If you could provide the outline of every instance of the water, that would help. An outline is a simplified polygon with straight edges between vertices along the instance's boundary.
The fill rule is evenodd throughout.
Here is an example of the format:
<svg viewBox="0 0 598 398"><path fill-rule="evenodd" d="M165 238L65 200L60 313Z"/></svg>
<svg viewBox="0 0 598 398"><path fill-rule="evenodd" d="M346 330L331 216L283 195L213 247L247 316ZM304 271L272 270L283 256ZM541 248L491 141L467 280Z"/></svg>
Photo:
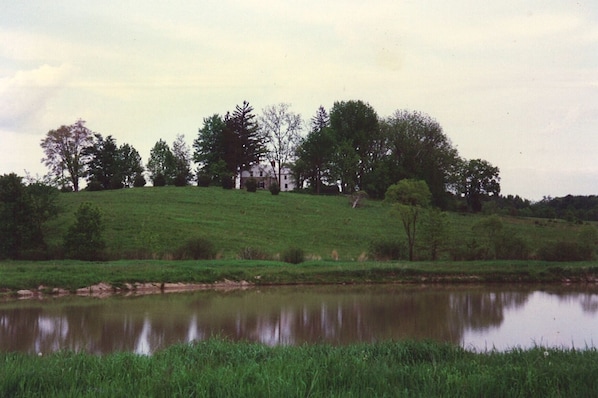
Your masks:
<svg viewBox="0 0 598 398"><path fill-rule="evenodd" d="M0 350L38 354L64 349L101 354L117 351L130 351L147 355L175 343L204 339L217 336L261 342L269 345L315 343L344 344L384 340L427 339L450 342L474 350L524 348L540 345L549 347L578 348L594 347L598 339L598 287L553 287L463 286L417 286L384 285L380 286L318 286L251 288L246 290L210 291L128 297L91 298L71 297L0 302Z"/></svg>

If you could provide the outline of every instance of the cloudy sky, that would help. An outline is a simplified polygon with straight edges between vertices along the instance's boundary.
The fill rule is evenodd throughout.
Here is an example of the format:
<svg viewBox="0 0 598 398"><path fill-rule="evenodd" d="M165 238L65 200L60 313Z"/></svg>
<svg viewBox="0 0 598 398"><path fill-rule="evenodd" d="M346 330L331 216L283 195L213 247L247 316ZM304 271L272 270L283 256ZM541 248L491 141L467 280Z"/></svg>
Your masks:
<svg viewBox="0 0 598 398"><path fill-rule="evenodd" d="M464 159L482 158L501 168L502 192L538 201L544 196L587 195L598 193L598 1L508 0L497 2L429 0L425 1L377 0L308 0L96 1L4 1L0 6L0 173L46 174L39 143L48 131L82 118L92 130L136 147L146 162L151 148L160 137L171 144L178 134L184 134L190 145L205 117L218 113L222 114L248 99L259 115L264 107L282 102L291 103L291 109L309 120L321 104L328 110L336 100L364 100L384 118L398 109L418 110L435 117Z"/></svg>

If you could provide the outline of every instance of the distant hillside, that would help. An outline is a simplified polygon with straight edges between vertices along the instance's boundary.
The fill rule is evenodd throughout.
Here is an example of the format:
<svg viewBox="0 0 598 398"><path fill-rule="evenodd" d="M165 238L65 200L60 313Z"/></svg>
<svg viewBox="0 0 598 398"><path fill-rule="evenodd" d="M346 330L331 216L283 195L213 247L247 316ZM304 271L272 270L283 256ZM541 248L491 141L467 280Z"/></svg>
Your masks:
<svg viewBox="0 0 598 398"><path fill-rule="evenodd" d="M71 193L61 195L64 212L49 224L48 244L58 244L67 228L74 220L73 214L81 202L90 201L101 208L106 224L105 236L110 251L116 253L151 252L159 254L166 253L181 245L187 238L202 236L212 240L223 257L235 257L240 250L247 247L258 249L270 254L275 254L292 246L300 247L310 255L329 258L334 249L344 259L356 258L366 251L372 239L379 239L402 232L397 222L389 223L388 218L389 209L380 202L370 201L362 208L352 209L347 198L340 196L316 196L284 192L277 196L271 195L269 191L247 192L243 190L225 190L217 187L203 188L183 187L140 188L108 191Z"/></svg>
<svg viewBox="0 0 598 398"><path fill-rule="evenodd" d="M310 258L355 260L366 255L372 241L405 239L403 228L398 219L390 214L390 208L379 201L367 200L363 207L353 209L345 196L318 196L284 192L277 196L271 195L269 191L247 192L243 190L224 190L218 187L203 188L189 187L153 187L94 192L85 192L62 194L60 198L64 211L48 224L47 243L51 246L59 246L69 225L74 222L74 213L81 202L92 202L102 209L106 226L105 235L110 257L166 257L191 237L206 237L214 243L221 257L235 259L243 249L252 248L273 256L290 247L301 247ZM512 217L502 217L502 222L509 235L520 236L528 242L533 250L545 244L558 240L574 238L582 226L571 223ZM467 244L479 238L471 227L485 216L479 215L449 213L445 247L441 258L450 259L447 248Z"/></svg>

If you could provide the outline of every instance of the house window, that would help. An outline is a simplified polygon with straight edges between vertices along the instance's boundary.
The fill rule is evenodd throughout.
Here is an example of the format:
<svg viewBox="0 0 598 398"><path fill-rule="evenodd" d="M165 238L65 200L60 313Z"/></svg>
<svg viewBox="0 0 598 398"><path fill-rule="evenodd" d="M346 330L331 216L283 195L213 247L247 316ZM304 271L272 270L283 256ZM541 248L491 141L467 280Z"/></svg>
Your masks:
<svg viewBox="0 0 598 398"><path fill-rule="evenodd" d="M254 175L253 171L250 171L250 177L253 177Z"/></svg>
<svg viewBox="0 0 598 398"><path fill-rule="evenodd" d="M263 173L264 172L260 171L260 177L263 177Z"/></svg>
<svg viewBox="0 0 598 398"><path fill-rule="evenodd" d="M287 188L288 190L288 184L285 184L284 186L286 191Z"/></svg>
<svg viewBox="0 0 598 398"><path fill-rule="evenodd" d="M287 175L284 175L284 179L287 180Z"/></svg>

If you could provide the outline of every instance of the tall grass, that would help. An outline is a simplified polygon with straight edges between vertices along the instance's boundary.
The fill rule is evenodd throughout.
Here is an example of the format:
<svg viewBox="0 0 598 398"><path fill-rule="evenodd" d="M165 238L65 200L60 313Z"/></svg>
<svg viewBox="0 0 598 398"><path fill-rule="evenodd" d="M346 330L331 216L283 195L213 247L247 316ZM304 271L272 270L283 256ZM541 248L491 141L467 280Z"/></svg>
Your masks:
<svg viewBox="0 0 598 398"><path fill-rule="evenodd" d="M17 396L172 397L176 396L219 397L247 397L272 396L283 397L408 396L476 397L483 396L534 396L551 397L596 396L598 392L598 352L593 349L580 351L537 348L525 351L474 353L446 344L426 342L386 342L345 346L316 345L293 347L269 347L259 344L211 339L189 345L177 345L149 357L126 353L117 353L99 357L81 353L63 352L39 357L20 354L0 354L0 391L3 396Z"/></svg>

